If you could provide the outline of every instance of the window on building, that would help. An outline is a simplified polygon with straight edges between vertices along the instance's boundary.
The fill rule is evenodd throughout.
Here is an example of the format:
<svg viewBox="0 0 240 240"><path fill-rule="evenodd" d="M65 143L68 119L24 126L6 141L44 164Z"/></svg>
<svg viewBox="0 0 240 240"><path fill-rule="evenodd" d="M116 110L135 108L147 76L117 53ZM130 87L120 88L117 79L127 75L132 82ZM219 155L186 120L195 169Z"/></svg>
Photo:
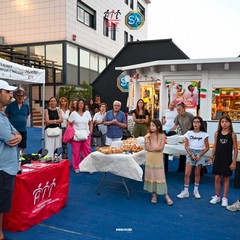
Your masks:
<svg viewBox="0 0 240 240"><path fill-rule="evenodd" d="M94 53L90 52L90 70L89 83L91 83L95 80L98 75L98 55Z"/></svg>
<svg viewBox="0 0 240 240"><path fill-rule="evenodd" d="M67 63L77 66L78 64L78 50L77 46L68 43L67 46Z"/></svg>
<svg viewBox="0 0 240 240"><path fill-rule="evenodd" d="M128 4L128 0L124 0L125 4L129 5Z"/></svg>
<svg viewBox="0 0 240 240"><path fill-rule="evenodd" d="M134 0L130 0L130 8L133 9L134 9Z"/></svg>
<svg viewBox="0 0 240 240"><path fill-rule="evenodd" d="M108 19L104 17L103 20L103 35L108 37L109 35L108 20Z"/></svg>
<svg viewBox="0 0 240 240"><path fill-rule="evenodd" d="M50 45L46 45L46 68L47 82L52 83L56 82L57 83L62 82L62 73L63 55L63 45L61 44L48 44Z"/></svg>
<svg viewBox="0 0 240 240"><path fill-rule="evenodd" d="M138 1L137 3L137 9L144 17L145 15L145 9Z"/></svg>
<svg viewBox="0 0 240 240"><path fill-rule="evenodd" d="M72 44L68 43L67 44L67 51L66 56L67 54L67 63L66 67L67 77L67 84L78 85L78 47Z"/></svg>
<svg viewBox="0 0 240 240"><path fill-rule="evenodd" d="M94 53L90 52L90 69L96 71L98 71L98 55Z"/></svg>
<svg viewBox="0 0 240 240"><path fill-rule="evenodd" d="M116 40L116 23L115 25L112 21L111 26L111 38L112 40Z"/></svg>
<svg viewBox="0 0 240 240"><path fill-rule="evenodd" d="M27 63L25 59L28 53L27 52L27 47L13 47L15 48L11 49L19 54L19 56L23 56L19 58L15 58L15 61L14 62L21 65L25 65Z"/></svg>
<svg viewBox="0 0 240 240"><path fill-rule="evenodd" d="M80 81L81 83L85 81L87 83L89 83L89 79L90 71L89 66L90 68L90 55L89 51L88 51L81 49L80 50Z"/></svg>
<svg viewBox="0 0 240 240"><path fill-rule="evenodd" d="M100 56L99 54L99 73L100 73L105 69L106 65L107 62L106 57Z"/></svg>
<svg viewBox="0 0 240 240"><path fill-rule="evenodd" d="M85 68L89 68L89 61L90 63L89 58L90 53L88 51L81 49L80 50L80 66Z"/></svg>
<svg viewBox="0 0 240 240"><path fill-rule="evenodd" d="M127 44L128 42L128 32L124 31L124 44Z"/></svg>
<svg viewBox="0 0 240 240"><path fill-rule="evenodd" d="M130 35L130 42L133 42L133 37L134 36Z"/></svg>
<svg viewBox="0 0 240 240"><path fill-rule="evenodd" d="M34 63L34 67L38 68L42 68L45 64L45 49L43 45L39 45L35 46L32 46L28 49L30 49L30 57L31 59L35 59Z"/></svg>
<svg viewBox="0 0 240 240"><path fill-rule="evenodd" d="M77 19L77 20L90 27L95 29L96 27L96 11L95 11L84 3L83 2L79 0L78 2Z"/></svg>

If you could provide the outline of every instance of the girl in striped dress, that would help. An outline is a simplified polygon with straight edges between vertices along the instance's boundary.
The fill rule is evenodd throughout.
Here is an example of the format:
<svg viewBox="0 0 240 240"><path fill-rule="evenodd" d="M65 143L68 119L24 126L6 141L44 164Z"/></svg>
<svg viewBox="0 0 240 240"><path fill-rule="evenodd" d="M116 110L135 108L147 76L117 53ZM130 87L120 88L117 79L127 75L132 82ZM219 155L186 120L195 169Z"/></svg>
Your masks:
<svg viewBox="0 0 240 240"><path fill-rule="evenodd" d="M168 206L173 205L173 201L171 199L168 195L167 187L164 169L163 155L163 151L166 140L166 137L162 129L162 125L159 119L155 119L151 121L150 126L149 133L145 135L145 148L147 151L145 168L144 189L152 193L151 203L157 203L157 195L165 195L165 199Z"/></svg>

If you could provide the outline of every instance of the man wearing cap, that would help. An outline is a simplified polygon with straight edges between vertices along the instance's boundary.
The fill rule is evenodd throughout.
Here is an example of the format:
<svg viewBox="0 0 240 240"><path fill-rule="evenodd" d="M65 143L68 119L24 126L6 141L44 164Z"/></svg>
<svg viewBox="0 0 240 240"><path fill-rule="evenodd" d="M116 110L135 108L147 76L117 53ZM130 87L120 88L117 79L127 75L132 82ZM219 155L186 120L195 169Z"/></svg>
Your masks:
<svg viewBox="0 0 240 240"><path fill-rule="evenodd" d="M3 111L4 107L10 103L12 99L13 95L13 91L17 90L17 87L10 86L6 81L0 80L0 240L4 239L2 228L3 213L9 212L11 208L12 196L14 187L15 177L18 171L18 144L21 142L22 138L20 134L17 131L11 124Z"/></svg>
<svg viewBox="0 0 240 240"><path fill-rule="evenodd" d="M27 137L27 120L30 113L29 107L24 101L24 90L21 88L19 88L16 92L16 100L10 103L7 107L5 111L5 113L9 119L11 123L17 130L21 135L22 136L22 140L18 146L21 151L22 155L24 152L25 147L26 149Z"/></svg>

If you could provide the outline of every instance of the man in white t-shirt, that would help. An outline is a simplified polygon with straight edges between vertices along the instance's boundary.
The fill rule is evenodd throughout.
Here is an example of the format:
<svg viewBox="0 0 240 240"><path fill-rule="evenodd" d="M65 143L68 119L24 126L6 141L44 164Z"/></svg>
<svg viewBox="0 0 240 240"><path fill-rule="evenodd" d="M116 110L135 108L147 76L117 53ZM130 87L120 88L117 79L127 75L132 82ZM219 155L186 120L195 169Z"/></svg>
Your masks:
<svg viewBox="0 0 240 240"><path fill-rule="evenodd" d="M170 131L170 130L174 125L174 120L178 113L175 107L175 104L171 102L172 103L169 103L168 109L164 110L163 118L162 119L163 129L166 135L167 136L171 136L176 134L176 131ZM164 160L165 172L168 172L168 162L169 158L170 158L168 154L164 154ZM171 157L172 158L173 158L172 154Z"/></svg>
<svg viewBox="0 0 240 240"><path fill-rule="evenodd" d="M174 120L175 118L178 114L177 109L176 111L175 104L173 103L169 103L169 108L165 110L164 109L163 119L162 117L163 130L166 131L167 134L174 125Z"/></svg>

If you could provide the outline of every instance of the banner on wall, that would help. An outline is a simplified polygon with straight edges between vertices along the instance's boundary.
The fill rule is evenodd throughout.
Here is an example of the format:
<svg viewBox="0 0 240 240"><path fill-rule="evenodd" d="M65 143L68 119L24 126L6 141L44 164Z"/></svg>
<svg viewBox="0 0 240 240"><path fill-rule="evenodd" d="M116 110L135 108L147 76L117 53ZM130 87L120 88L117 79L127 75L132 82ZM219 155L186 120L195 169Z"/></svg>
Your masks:
<svg viewBox="0 0 240 240"><path fill-rule="evenodd" d="M185 82L181 83L176 83L172 86L171 97L170 95L171 102L173 102L176 104L180 104L178 103L184 102L186 108L196 109L198 102L198 90L196 84L194 84L191 82Z"/></svg>
<svg viewBox="0 0 240 240"><path fill-rule="evenodd" d="M2 58L0 58L0 79L8 81L13 81L17 84L22 82L23 83L28 83L32 84L36 83L37 84L41 84L45 83L45 70L34 68L28 67L11 62L8 61Z"/></svg>

